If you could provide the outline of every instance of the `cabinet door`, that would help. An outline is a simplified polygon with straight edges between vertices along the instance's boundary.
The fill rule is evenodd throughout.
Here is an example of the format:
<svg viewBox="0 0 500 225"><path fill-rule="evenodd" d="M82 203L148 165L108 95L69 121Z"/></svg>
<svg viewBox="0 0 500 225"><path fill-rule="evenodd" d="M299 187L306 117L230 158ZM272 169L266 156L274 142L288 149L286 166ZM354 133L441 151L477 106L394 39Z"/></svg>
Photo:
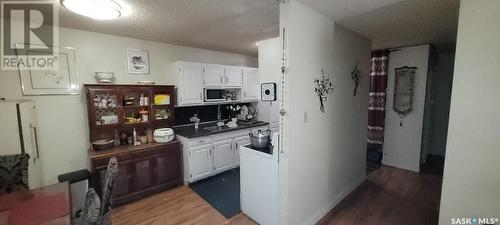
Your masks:
<svg viewBox="0 0 500 225"><path fill-rule="evenodd" d="M169 151L164 154L159 155L152 158L156 162L155 175L155 185L164 184L173 181L182 177L181 170L181 166L180 161L181 163L180 151Z"/></svg>
<svg viewBox="0 0 500 225"><path fill-rule="evenodd" d="M190 174L189 176L191 181L198 180L210 176L212 173L211 149L211 145L207 144L208 145L204 145L190 149L189 156L190 154L190 164L189 169Z"/></svg>
<svg viewBox="0 0 500 225"><path fill-rule="evenodd" d="M259 100L260 98L260 92L259 87L260 81L258 71L258 69L252 68L244 68L243 71L243 85L242 89L243 95L243 100Z"/></svg>
<svg viewBox="0 0 500 225"><path fill-rule="evenodd" d="M250 137L247 135L243 136L237 137L234 139L234 165L235 163L234 167L238 167L240 163L240 148L241 146L245 146L250 144Z"/></svg>
<svg viewBox="0 0 500 225"><path fill-rule="evenodd" d="M117 198L124 196L133 192L132 184L131 180L132 176L132 171L130 167L130 161L126 161L124 162L120 162L118 166L118 171L113 188L112 197ZM95 188L97 189L99 194L102 194L102 187L104 183L105 176L107 168L103 167L99 169L96 169L96 174L98 175L98 179L99 183L97 183Z"/></svg>
<svg viewBox="0 0 500 225"><path fill-rule="evenodd" d="M120 94L116 89L111 87L112 88L89 88L87 91L89 118L89 123L90 127L113 127L118 125L120 121L120 111L121 107Z"/></svg>
<svg viewBox="0 0 500 225"><path fill-rule="evenodd" d="M180 65L179 69L181 73L182 85L179 87L180 91L180 105L189 104L198 104L203 102L203 89L202 85L203 73L203 69L202 65L194 65L188 64L190 65Z"/></svg>
<svg viewBox="0 0 500 225"><path fill-rule="evenodd" d="M221 172L229 169L232 168L233 164L233 155L232 140L228 139L230 140L225 140L219 141L214 143L213 153L214 165L214 169L215 173Z"/></svg>
<svg viewBox="0 0 500 225"><path fill-rule="evenodd" d="M227 87L241 87L242 85L242 68L234 67L236 68L231 67L227 67L225 70L225 74L226 84Z"/></svg>
<svg viewBox="0 0 500 225"><path fill-rule="evenodd" d="M139 159L134 161L134 178L133 180L135 191L139 191L150 187L153 186L152 165L151 158L147 158Z"/></svg>
<svg viewBox="0 0 500 225"><path fill-rule="evenodd" d="M204 71L204 78L203 82L205 87L211 87L209 86L215 87L219 87L224 86L225 80L225 72L223 67L217 66L205 66Z"/></svg>

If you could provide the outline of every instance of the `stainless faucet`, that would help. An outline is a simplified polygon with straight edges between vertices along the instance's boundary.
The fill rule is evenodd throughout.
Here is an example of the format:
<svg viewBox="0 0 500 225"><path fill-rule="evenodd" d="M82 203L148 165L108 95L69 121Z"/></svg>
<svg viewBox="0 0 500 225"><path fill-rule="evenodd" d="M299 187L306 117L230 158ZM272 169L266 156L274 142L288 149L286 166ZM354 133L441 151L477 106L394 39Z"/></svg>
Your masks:
<svg viewBox="0 0 500 225"><path fill-rule="evenodd" d="M222 118L221 111L221 105L218 105L218 107L217 111L218 109L217 114L217 122L221 122Z"/></svg>

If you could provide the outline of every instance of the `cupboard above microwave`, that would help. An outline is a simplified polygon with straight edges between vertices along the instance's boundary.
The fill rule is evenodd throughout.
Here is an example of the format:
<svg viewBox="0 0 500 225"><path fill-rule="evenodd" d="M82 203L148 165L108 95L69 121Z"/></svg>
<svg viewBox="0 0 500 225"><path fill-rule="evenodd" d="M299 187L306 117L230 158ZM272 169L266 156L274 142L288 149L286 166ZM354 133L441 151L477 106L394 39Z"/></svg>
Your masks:
<svg viewBox="0 0 500 225"><path fill-rule="evenodd" d="M177 72L176 77L177 99L176 106L186 106L210 104L216 104L223 101L228 102L234 101L251 102L257 102L260 98L260 78L257 68L244 67L220 65L179 61L175 63ZM228 96L224 96L224 100L222 100L222 90L229 90L233 92L231 100L226 100Z"/></svg>

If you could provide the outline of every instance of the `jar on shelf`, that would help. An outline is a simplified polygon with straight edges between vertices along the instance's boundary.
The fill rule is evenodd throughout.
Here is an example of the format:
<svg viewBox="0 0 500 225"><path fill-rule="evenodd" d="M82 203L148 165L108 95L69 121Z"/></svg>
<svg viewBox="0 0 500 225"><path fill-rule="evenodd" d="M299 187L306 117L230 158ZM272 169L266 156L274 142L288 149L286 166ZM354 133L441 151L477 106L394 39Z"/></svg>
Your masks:
<svg viewBox="0 0 500 225"><path fill-rule="evenodd" d="M144 108L141 108L139 112L141 120L141 122L148 122L149 119L148 116L149 118L148 114L148 110Z"/></svg>

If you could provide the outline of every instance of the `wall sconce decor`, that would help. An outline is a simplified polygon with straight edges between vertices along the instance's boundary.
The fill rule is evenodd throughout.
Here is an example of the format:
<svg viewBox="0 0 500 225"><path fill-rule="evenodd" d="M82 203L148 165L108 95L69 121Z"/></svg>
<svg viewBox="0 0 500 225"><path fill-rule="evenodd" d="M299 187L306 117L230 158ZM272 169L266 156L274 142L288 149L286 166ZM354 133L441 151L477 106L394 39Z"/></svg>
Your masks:
<svg viewBox="0 0 500 225"><path fill-rule="evenodd" d="M395 68L395 76L393 96L393 110L398 113L401 118L405 117L408 113L412 111L413 100L414 96L415 74L417 67L413 67L403 66L405 67Z"/></svg>
<svg viewBox="0 0 500 225"><path fill-rule="evenodd" d="M323 114L324 112L324 103L327 99L327 94L331 92L333 92L334 89L330 80L325 74L326 74L322 68L321 73L321 77L314 80L315 85L316 83L315 91L317 94L319 98L320 104L320 110Z"/></svg>
<svg viewBox="0 0 500 225"><path fill-rule="evenodd" d="M351 77L354 83L354 86L353 97L356 96L358 88L361 84L361 70L359 68L359 63L356 63L354 67L352 72L351 73Z"/></svg>

